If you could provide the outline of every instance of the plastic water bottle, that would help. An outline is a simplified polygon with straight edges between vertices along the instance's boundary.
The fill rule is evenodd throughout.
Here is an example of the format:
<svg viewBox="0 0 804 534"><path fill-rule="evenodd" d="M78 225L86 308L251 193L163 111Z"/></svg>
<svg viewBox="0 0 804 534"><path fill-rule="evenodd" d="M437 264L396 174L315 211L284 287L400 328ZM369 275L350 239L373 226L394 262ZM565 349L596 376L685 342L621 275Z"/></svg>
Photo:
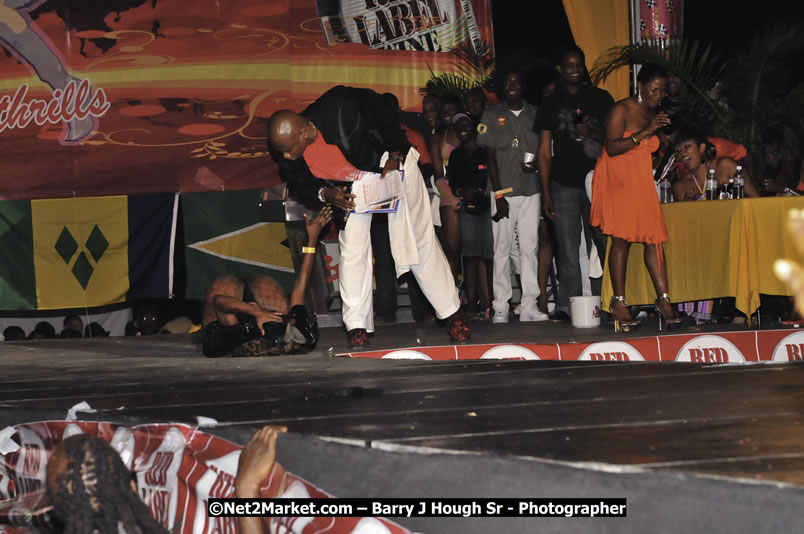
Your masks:
<svg viewBox="0 0 804 534"><path fill-rule="evenodd" d="M729 178L728 184L726 188L728 199L732 199L735 198L734 195L734 180L733 178Z"/></svg>
<svg viewBox="0 0 804 534"><path fill-rule="evenodd" d="M734 193L732 197L736 199L740 199L744 198L744 185L745 181L742 167L741 165L736 166L736 171L734 179Z"/></svg>
<svg viewBox="0 0 804 534"><path fill-rule="evenodd" d="M709 169L706 184L706 200L714 200L718 199L718 191L719 185L715 173L715 169Z"/></svg>
<svg viewBox="0 0 804 534"><path fill-rule="evenodd" d="M584 116L581 109L576 109L575 112L573 121L575 126L582 124L584 120ZM583 142L583 137L576 132L575 137L575 142Z"/></svg>
<svg viewBox="0 0 804 534"><path fill-rule="evenodd" d="M669 203L673 202L673 199L671 187L671 183L664 177L660 182L660 191L659 195L661 203Z"/></svg>

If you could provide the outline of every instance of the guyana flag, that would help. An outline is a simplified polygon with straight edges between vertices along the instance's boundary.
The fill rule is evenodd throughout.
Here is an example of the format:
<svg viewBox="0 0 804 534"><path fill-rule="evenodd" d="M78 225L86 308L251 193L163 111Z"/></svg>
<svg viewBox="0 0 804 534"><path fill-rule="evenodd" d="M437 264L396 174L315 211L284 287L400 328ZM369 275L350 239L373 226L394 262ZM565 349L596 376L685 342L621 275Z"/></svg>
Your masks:
<svg viewBox="0 0 804 534"><path fill-rule="evenodd" d="M295 278L292 260L287 243L287 234L284 223L259 222L259 206L261 191L183 193L181 199L184 227L187 280L186 297L190 299L202 299L206 288L216 277L226 274L244 276L250 273L260 273L273 277L288 291L292 288Z"/></svg>
<svg viewBox="0 0 804 534"><path fill-rule="evenodd" d="M0 310L41 310L101 306L139 298L166 298L172 294L172 256L176 225L177 197L171 194L6 201L0 202L0 274Z"/></svg>

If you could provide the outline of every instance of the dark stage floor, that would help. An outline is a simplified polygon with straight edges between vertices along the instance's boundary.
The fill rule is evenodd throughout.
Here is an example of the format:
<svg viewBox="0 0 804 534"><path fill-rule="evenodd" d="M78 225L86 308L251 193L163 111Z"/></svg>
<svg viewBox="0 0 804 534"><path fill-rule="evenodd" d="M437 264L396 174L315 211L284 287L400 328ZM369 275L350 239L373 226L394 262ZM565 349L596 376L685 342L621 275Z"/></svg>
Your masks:
<svg viewBox="0 0 804 534"><path fill-rule="evenodd" d="M490 457L516 457L607 472L666 471L755 481L772 492L788 491L801 500L804 481L804 366L794 364L714 365L662 362L603 363L544 361L466 361L444 362L398 361L332 357L327 354L345 351L345 337L341 329L324 329L318 353L260 359L204 359L188 336L31 341L0 344L0 426L45 418L85 400L101 413L92 417L195 423L195 415L216 418L220 430L241 431L266 424L285 424L294 433L333 438L359 447L400 452L462 451ZM505 326L475 325L474 343L563 342L621 339L606 329L576 330L567 325L544 323L526 327L515 322ZM441 328L409 324L380 326L372 344L375 348L415 346L417 337L426 345L446 344L449 340ZM655 328L644 328L639 335L655 335ZM800 503L787 512L802 514Z"/></svg>

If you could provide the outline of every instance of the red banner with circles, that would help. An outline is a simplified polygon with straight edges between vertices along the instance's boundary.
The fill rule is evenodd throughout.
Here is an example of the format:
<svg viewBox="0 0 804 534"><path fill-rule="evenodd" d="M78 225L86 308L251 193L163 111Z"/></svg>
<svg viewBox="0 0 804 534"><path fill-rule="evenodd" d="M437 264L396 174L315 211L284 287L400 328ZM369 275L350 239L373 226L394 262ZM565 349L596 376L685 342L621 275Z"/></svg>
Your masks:
<svg viewBox="0 0 804 534"><path fill-rule="evenodd" d="M675 361L680 362L736 364L768 362L780 363L785 362L804 361L804 330L771 330L696 334L667 335L587 343L565 343L545 344L533 343L443 346L429 347L423 346L356 353L344 353L337 356L385 359L447 360L487 359L510 360L561 360L584 361Z"/></svg>

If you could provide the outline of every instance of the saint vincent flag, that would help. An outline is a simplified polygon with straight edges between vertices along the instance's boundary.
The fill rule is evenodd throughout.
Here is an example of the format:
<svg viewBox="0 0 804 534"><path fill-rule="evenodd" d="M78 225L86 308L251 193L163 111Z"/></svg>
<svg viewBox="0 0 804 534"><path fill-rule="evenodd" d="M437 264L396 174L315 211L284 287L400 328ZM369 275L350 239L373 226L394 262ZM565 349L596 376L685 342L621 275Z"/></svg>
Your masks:
<svg viewBox="0 0 804 534"><path fill-rule="evenodd" d="M202 299L206 288L216 277L226 274L242 276L252 273L264 274L277 280L287 292L292 288L295 278L291 256L287 244L287 234L284 223L260 222L259 214L260 190L228 192L183 193L181 199L184 227L187 280L186 297L190 299Z"/></svg>
<svg viewBox="0 0 804 534"><path fill-rule="evenodd" d="M139 298L167 298L172 293L172 256L176 222L177 198L172 194L165 194L14 201L0 201L0 246L5 253L0 260L0 309L15 310L76 308L101 306Z"/></svg>

